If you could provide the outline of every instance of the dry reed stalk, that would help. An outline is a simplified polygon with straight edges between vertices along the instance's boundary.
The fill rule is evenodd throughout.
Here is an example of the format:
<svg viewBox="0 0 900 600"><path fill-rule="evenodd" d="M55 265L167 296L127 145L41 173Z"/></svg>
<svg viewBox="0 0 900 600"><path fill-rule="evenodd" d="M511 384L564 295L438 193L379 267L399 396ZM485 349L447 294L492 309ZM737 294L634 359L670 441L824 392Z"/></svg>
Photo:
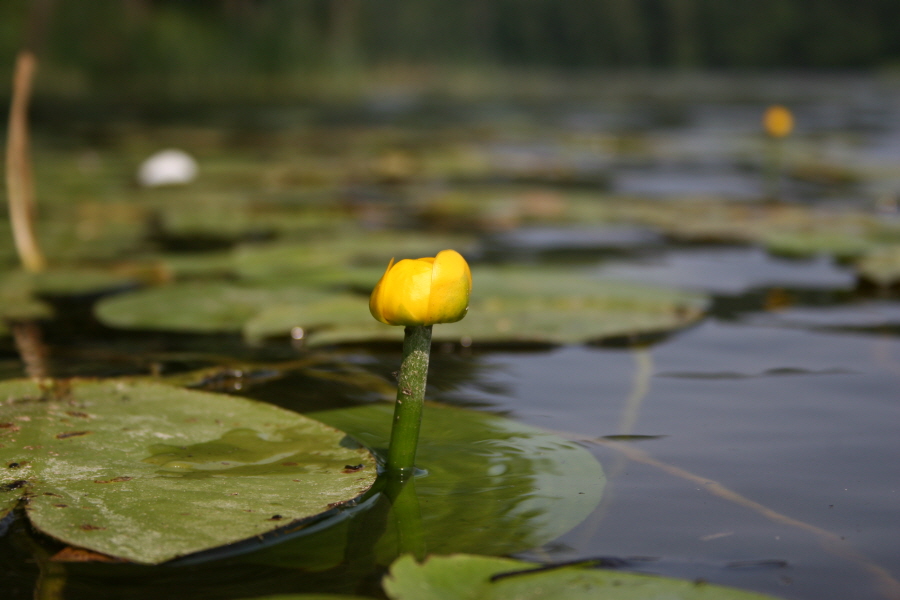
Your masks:
<svg viewBox="0 0 900 600"><path fill-rule="evenodd" d="M13 90L8 129L6 163L6 179L10 217L15 245L24 268L31 272L39 272L45 269L46 262L39 246L34 227L35 215L34 189L29 147L29 136L27 116L33 76L36 69L36 59L30 51L21 51L17 57L13 80Z"/></svg>

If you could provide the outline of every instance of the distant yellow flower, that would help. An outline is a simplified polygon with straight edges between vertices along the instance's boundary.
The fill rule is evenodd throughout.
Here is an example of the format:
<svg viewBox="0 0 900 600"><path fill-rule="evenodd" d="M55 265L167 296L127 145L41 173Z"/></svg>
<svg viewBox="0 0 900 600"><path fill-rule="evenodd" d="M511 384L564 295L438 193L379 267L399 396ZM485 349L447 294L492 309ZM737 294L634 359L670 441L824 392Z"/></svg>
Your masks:
<svg viewBox="0 0 900 600"><path fill-rule="evenodd" d="M370 298L370 312L380 322L391 325L413 326L457 322L466 315L472 283L470 268L464 258L455 250L442 250L434 258L404 259L395 264L392 258L384 274L375 287Z"/></svg>
<svg viewBox="0 0 900 600"><path fill-rule="evenodd" d="M763 125L766 132L769 136L777 138L783 138L790 134L793 128L794 122L793 116L790 110L783 106L779 105L771 105L765 112L763 118Z"/></svg>

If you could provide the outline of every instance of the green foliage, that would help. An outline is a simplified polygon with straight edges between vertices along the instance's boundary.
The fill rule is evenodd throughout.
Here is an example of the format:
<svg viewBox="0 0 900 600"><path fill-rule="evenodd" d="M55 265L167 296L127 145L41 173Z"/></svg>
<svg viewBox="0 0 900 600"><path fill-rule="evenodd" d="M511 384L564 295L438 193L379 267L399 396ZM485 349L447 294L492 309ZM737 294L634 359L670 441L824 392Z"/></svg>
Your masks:
<svg viewBox="0 0 900 600"><path fill-rule="evenodd" d="M564 343L580 343L608 338L660 333L686 326L701 318L708 300L702 295L651 286L596 280L577 272L562 272L553 268L505 269L473 268L474 285L469 313L461 322L436 326L433 339L447 341ZM366 296L331 292L299 285L285 286L286 272L282 278L242 285L216 282L175 284L122 294L101 301L97 308L97 316L108 325L125 328L196 332L241 331L251 340L279 335L284 336L301 327L308 344L316 345L402 338L402 328L385 326L370 317ZM355 280L354 269L320 271L323 281ZM377 273L364 270L370 286L377 280ZM264 267L269 270L278 268L278 262Z"/></svg>
<svg viewBox="0 0 900 600"><path fill-rule="evenodd" d="M0 384L0 517L9 512L21 498L27 497L26 511L34 527L64 542L129 561L153 564L257 536L285 525L312 518L358 497L369 489L376 477L375 458L343 433L295 413L262 403L157 384L116 381L64 381L42 383L12 380Z"/></svg>
<svg viewBox="0 0 900 600"><path fill-rule="evenodd" d="M544 568L538 564L502 558L464 555L431 556L422 564L417 564L411 556L401 557L393 564L389 575L385 577L383 585L391 600L572 600L646 600L655 598L671 600L774 600L773 597L705 583L579 566Z"/></svg>
<svg viewBox="0 0 900 600"><path fill-rule="evenodd" d="M217 2L118 2L85 4L76 0L63 0L49 4L6 3L0 13L0 46L8 57L30 41L23 32L44 32L40 40L46 88L69 94L91 89L134 100L147 91L177 99L187 94L234 93L261 98L301 85L308 88L310 74L331 69L339 72L388 64L457 64L574 67L791 67L836 68L879 66L900 60L900 48L891 25L900 19L900 7L891 0L822 0L813 4L799 0L759 0L752 2L723 2L716 0L646 0L642 2L591 2L587 0L539 0L528 2L464 0L450 4L439 0L360 2L298 2L291 0ZM249 78L255 79L255 85L240 85Z"/></svg>
<svg viewBox="0 0 900 600"><path fill-rule="evenodd" d="M544 544L574 528L590 514L599 503L605 484L605 475L598 461L583 447L527 425L485 413L426 403L416 463L422 475L412 480L420 508L424 548L428 553L475 552L486 554L508 554ZM315 570L329 569L352 555L386 566L397 557L400 542L397 516L391 513L391 501L382 495L380 503L351 520L251 555L250 560L268 565ZM371 448L383 453L389 443L393 404L378 404L313 413L309 416L347 432Z"/></svg>

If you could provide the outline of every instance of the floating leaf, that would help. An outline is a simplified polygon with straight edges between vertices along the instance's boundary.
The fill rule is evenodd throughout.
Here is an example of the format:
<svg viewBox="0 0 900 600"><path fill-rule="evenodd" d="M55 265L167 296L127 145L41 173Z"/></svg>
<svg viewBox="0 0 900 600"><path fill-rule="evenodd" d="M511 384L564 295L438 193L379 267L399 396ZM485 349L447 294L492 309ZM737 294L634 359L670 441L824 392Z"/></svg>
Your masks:
<svg viewBox="0 0 900 600"><path fill-rule="evenodd" d="M702 317L708 301L707 296L654 286L606 281L575 272L560 272L547 269L496 269L475 267L475 282L468 316L461 321L435 328L434 339L443 341L575 343L613 337L660 333L686 326ZM402 338L402 329L379 324L370 316L366 297L325 291L310 287L290 286L281 281L276 284L241 285L221 282L187 283L151 288L103 299L96 308L97 317L108 325L125 328L196 332L241 331L251 340L301 331L310 345Z"/></svg>
<svg viewBox="0 0 900 600"><path fill-rule="evenodd" d="M606 480L601 466L585 448L552 434L490 414L429 403L425 405L416 463L424 475L413 480L418 499L425 547L428 552L477 552L487 554L506 554L540 546L573 529L591 513L600 501ZM383 516L379 522L377 506L324 531L310 533L251 556L252 562L322 571L346 560L348 539L357 553L371 553L378 564L387 565L397 556L399 538L392 519ZM346 431L373 449L387 448L394 406L382 403L314 413L311 417Z"/></svg>
<svg viewBox="0 0 900 600"><path fill-rule="evenodd" d="M50 306L36 298L34 294L34 287L33 276L23 271L11 271L0 278L0 334L8 333L4 322L15 321L23 321L50 318L53 312Z"/></svg>
<svg viewBox="0 0 900 600"><path fill-rule="evenodd" d="M690 581L642 574L600 569L574 565L555 568L549 568L533 563L503 558L461 555L432 556L420 565L409 555L398 558L383 581L384 589L392 600L569 600L643 600L653 598L672 600L774 600L771 596L711 584L701 581Z"/></svg>
<svg viewBox="0 0 900 600"><path fill-rule="evenodd" d="M243 329L244 336L251 341L269 337L282 336L290 333L294 338L305 338L308 331L327 330L337 324L342 324L346 327L364 328L375 322L369 313L368 300L361 296L353 296L349 295L334 295L324 299L302 304L275 304L267 307L245 323Z"/></svg>
<svg viewBox="0 0 900 600"><path fill-rule="evenodd" d="M0 382L0 456L3 462L0 477L1 510L8 511L16 499L28 495L26 510L34 527L67 543L141 563L155 563L256 536L288 524L317 516L364 493L376 478L374 457L340 432L297 414L264 403L156 384L77 380L47 385L22 381Z"/></svg>
<svg viewBox="0 0 900 600"><path fill-rule="evenodd" d="M883 247L861 258L856 264L857 270L862 278L880 287L888 287L900 282L900 244Z"/></svg>
<svg viewBox="0 0 900 600"><path fill-rule="evenodd" d="M434 339L438 341L455 341L466 340L485 343L508 342L579 343L613 337L653 334L685 327L703 316L708 300L705 295L655 286L599 280L580 273L552 271L548 269L496 269L475 267L473 274L474 282L469 312L463 321L435 327ZM402 339L402 328L385 326L369 318L362 301L355 319L311 332L308 341L312 345L374 339Z"/></svg>
<svg viewBox="0 0 900 600"><path fill-rule="evenodd" d="M106 270L98 268L84 268L71 266L56 268L32 275L35 293L52 296L72 296L86 294L95 294L129 286L133 286L137 284L136 278L131 275L118 273L113 270Z"/></svg>
<svg viewBox="0 0 900 600"><path fill-rule="evenodd" d="M836 231L821 231L807 232L803 231L785 232L779 232L762 236L762 242L768 250L776 254L801 257L825 254L841 258L853 258L864 254L873 250L878 244L875 240L860 236L859 231Z"/></svg>
<svg viewBox="0 0 900 600"><path fill-rule="evenodd" d="M129 329L155 329L202 333L225 332L239 332L246 323L269 305L293 304L302 305L308 302L317 302L327 297L325 293L305 287L251 287L222 282L192 282L145 289L104 299L96 307L96 313L99 319L107 325Z"/></svg>

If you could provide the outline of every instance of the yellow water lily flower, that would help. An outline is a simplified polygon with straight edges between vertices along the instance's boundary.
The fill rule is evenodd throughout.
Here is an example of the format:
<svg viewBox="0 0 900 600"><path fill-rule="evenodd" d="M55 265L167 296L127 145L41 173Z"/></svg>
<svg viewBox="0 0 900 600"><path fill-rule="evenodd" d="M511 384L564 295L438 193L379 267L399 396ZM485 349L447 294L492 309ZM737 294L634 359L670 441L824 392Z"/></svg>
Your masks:
<svg viewBox="0 0 900 600"><path fill-rule="evenodd" d="M766 132L769 136L777 138L785 137L791 133L794 125L794 119L790 110L783 106L779 105L773 105L766 110L763 117L763 125Z"/></svg>
<svg viewBox="0 0 900 600"><path fill-rule="evenodd" d="M413 326L455 322L461 320L467 313L472 281L469 265L459 253L453 250L443 250L435 256L416 259L405 259L395 263L391 260L384 274L375 287L370 298L370 312L380 322L391 325Z"/></svg>

